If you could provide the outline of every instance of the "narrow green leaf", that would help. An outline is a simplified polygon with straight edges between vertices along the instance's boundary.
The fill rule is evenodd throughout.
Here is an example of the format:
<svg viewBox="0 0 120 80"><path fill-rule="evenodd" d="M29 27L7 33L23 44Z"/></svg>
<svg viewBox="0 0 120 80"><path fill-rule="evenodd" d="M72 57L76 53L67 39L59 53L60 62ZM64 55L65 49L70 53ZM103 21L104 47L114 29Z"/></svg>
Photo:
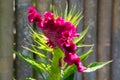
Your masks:
<svg viewBox="0 0 120 80"><path fill-rule="evenodd" d="M103 67L104 66L112 62L112 59L111 61L103 62L98 62L90 63L92 64L88 65L88 69L83 72L92 72Z"/></svg>
<svg viewBox="0 0 120 80"><path fill-rule="evenodd" d="M81 43L81 41L85 36L87 33L89 29L89 27L88 27L80 33L80 37L78 37L74 38L74 43L78 44L80 41Z"/></svg>
<svg viewBox="0 0 120 80"><path fill-rule="evenodd" d="M95 46L93 44L91 45L84 44L80 43L79 44L78 42L77 47L90 47Z"/></svg>
<svg viewBox="0 0 120 80"><path fill-rule="evenodd" d="M52 52L52 48L49 47L46 43L45 37L46 38L42 33L38 33L36 32L30 27L31 32L31 36L33 39L35 43L33 44L35 45L31 44L29 44L33 47L34 46L37 46L39 49L49 51L47 52Z"/></svg>
<svg viewBox="0 0 120 80"><path fill-rule="evenodd" d="M32 67L39 70L48 71L50 66L43 63L39 62L35 60L31 57L29 56L25 56L20 53L14 51L14 53L22 59L27 63L32 66L34 66ZM47 66L48 66L48 67L47 68Z"/></svg>
<svg viewBox="0 0 120 80"><path fill-rule="evenodd" d="M76 24L76 20L78 22L79 21L80 23L79 18L81 21L82 17L81 14L83 13L81 12L77 12L74 17L69 21L72 23L74 24L72 25L78 26Z"/></svg>
<svg viewBox="0 0 120 80"><path fill-rule="evenodd" d="M78 20L77 19L75 23L74 21L74 24L77 28L77 26L83 18L83 16L81 16Z"/></svg>
<svg viewBox="0 0 120 80"><path fill-rule="evenodd" d="M31 78L26 78L23 80L35 80L37 79Z"/></svg>
<svg viewBox="0 0 120 80"><path fill-rule="evenodd" d="M66 6L64 14L64 19L67 20L68 12L68 3L66 1Z"/></svg>
<svg viewBox="0 0 120 80"><path fill-rule="evenodd" d="M36 40L34 41L39 49L44 50L51 52L52 52L52 48L48 47L49 46L45 44L47 43L41 43L42 40L40 41L41 40L37 41ZM35 45L34 44L34 46L35 46Z"/></svg>
<svg viewBox="0 0 120 80"><path fill-rule="evenodd" d="M54 5L50 4L50 9L51 13L53 10L53 6Z"/></svg>
<svg viewBox="0 0 120 80"><path fill-rule="evenodd" d="M67 17L67 22L68 20L69 22L74 15L74 11L75 13L76 6L74 6L70 11Z"/></svg>
<svg viewBox="0 0 120 80"><path fill-rule="evenodd" d="M59 6L60 10L60 16L63 17L63 13L61 5Z"/></svg>
<svg viewBox="0 0 120 80"><path fill-rule="evenodd" d="M40 75L41 73L42 78L45 80L46 77L43 75L43 73L48 72L49 72L50 68L50 65L47 64L47 65L43 63L39 62L28 56L25 56L18 52L14 51L14 53L24 61L27 63L31 66L33 67L31 68L34 68Z"/></svg>
<svg viewBox="0 0 120 80"><path fill-rule="evenodd" d="M56 6L51 7L53 8L54 17L57 18L58 17L58 13L55 7Z"/></svg>
<svg viewBox="0 0 120 80"><path fill-rule="evenodd" d="M82 53L84 54L80 56L80 58L82 62L85 61L93 50L93 47L91 47L86 53Z"/></svg>
<svg viewBox="0 0 120 80"><path fill-rule="evenodd" d="M44 54L37 51L31 49L23 46L23 48L33 53L34 53L40 57L40 58L43 57L45 58L46 56Z"/></svg>

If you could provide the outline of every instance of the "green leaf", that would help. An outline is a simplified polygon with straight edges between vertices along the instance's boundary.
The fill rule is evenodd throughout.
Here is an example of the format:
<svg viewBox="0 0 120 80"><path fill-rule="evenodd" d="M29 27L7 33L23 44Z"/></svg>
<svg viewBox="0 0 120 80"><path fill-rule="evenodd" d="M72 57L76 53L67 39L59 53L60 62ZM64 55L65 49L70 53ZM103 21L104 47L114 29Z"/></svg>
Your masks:
<svg viewBox="0 0 120 80"><path fill-rule="evenodd" d="M80 43L83 38L84 38L87 33L89 29L89 27L88 27L80 33L80 37L76 37L74 40L74 43L78 44L79 43Z"/></svg>
<svg viewBox="0 0 120 80"><path fill-rule="evenodd" d="M91 47L86 53L82 53L84 54L80 56L81 61L85 61L93 50L93 47Z"/></svg>
<svg viewBox="0 0 120 80"><path fill-rule="evenodd" d="M70 11L68 14L67 19L65 20L69 21L73 18L76 7L75 5Z"/></svg>
<svg viewBox="0 0 120 80"><path fill-rule="evenodd" d="M74 17L69 21L72 23L73 23L73 25L77 26L82 18L83 18L82 13L83 12L77 12Z"/></svg>
<svg viewBox="0 0 120 80"><path fill-rule="evenodd" d="M37 79L31 78L26 78L23 80L35 80Z"/></svg>
<svg viewBox="0 0 120 80"><path fill-rule="evenodd" d="M59 7L60 11L58 12L55 7L56 6L50 5L50 10L53 11L55 19L56 18L59 17L57 16L64 17L65 20L71 22L76 28L77 26L83 17L82 15L82 11L78 11L75 15L76 6L72 7L70 11L68 13L68 3L66 1L66 7L63 15L63 11L60 5ZM59 13L59 14L58 15L58 13Z"/></svg>
<svg viewBox="0 0 120 80"><path fill-rule="evenodd" d="M77 28L77 26L82 19L83 17L82 15L79 19L74 22L74 24Z"/></svg>
<svg viewBox="0 0 120 80"><path fill-rule="evenodd" d="M37 55L41 58L43 57L44 59L46 56L44 54L37 51L31 49L27 47L22 46L24 47L22 48L24 48L31 52L36 54Z"/></svg>
<svg viewBox="0 0 120 80"><path fill-rule="evenodd" d="M90 45L79 43L78 42L77 47L93 47L94 45L95 44Z"/></svg>
<svg viewBox="0 0 120 80"><path fill-rule="evenodd" d="M50 9L51 13L53 10L53 6L54 5L50 4Z"/></svg>
<svg viewBox="0 0 120 80"><path fill-rule="evenodd" d="M49 80L60 80L61 78L61 69L58 65L59 63L59 59L62 58L63 58L64 54L61 50L60 48L56 47L55 47L53 51L52 65L51 66L50 75Z"/></svg>
<svg viewBox="0 0 120 80"><path fill-rule="evenodd" d="M103 67L104 66L112 62L112 59L111 61L103 62L98 62L90 63L92 64L88 65L88 69L83 72L92 72Z"/></svg>
<svg viewBox="0 0 120 80"><path fill-rule="evenodd" d="M36 47L40 49L40 50L44 50L50 52L52 52L52 48L51 48L45 43L48 42L44 39L46 38L42 33L38 33L34 31L31 27L29 27L31 31L31 36L34 41L34 45L32 44L28 44L32 46L32 47Z"/></svg>
<svg viewBox="0 0 120 80"><path fill-rule="evenodd" d="M75 65L70 65L72 66L68 66L65 70L64 73L63 80L67 80L72 74L74 74L75 71L77 71L77 69Z"/></svg>
<svg viewBox="0 0 120 80"><path fill-rule="evenodd" d="M66 1L66 6L64 14L64 19L67 20L68 10L68 3Z"/></svg>
<svg viewBox="0 0 120 80"><path fill-rule="evenodd" d="M51 5L51 10L54 14L54 17L57 18L58 17L58 13L54 5Z"/></svg>
<svg viewBox="0 0 120 80"><path fill-rule="evenodd" d="M50 68L50 65L39 62L35 60L29 56L25 56L18 52L14 51L14 53L24 61L30 65L30 67L31 65L33 69L34 68L40 75L41 73L42 78L45 79L46 78L43 74L43 72L49 72Z"/></svg>
<svg viewBox="0 0 120 80"><path fill-rule="evenodd" d="M61 5L59 6L60 12L60 16L63 17L63 13Z"/></svg>

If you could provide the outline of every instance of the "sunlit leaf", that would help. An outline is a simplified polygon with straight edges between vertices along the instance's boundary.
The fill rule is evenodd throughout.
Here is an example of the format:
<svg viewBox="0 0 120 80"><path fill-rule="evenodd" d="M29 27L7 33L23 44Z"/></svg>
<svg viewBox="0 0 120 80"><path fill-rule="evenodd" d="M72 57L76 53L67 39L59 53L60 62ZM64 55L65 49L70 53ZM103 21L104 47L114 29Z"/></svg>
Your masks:
<svg viewBox="0 0 120 80"><path fill-rule="evenodd" d="M94 62L89 65L88 64L88 69L83 72L92 72L103 67L104 66L112 62L112 59L111 61L103 62Z"/></svg>
<svg viewBox="0 0 120 80"><path fill-rule="evenodd" d="M73 18L76 7L75 5L70 11L68 14L67 19L65 20L69 21Z"/></svg>
<svg viewBox="0 0 120 80"><path fill-rule="evenodd" d="M37 79L31 78L26 78L23 80L35 80Z"/></svg>
<svg viewBox="0 0 120 80"><path fill-rule="evenodd" d="M46 38L42 33L38 33L36 32L30 27L31 32L31 36L34 41L34 45L33 44L29 44L33 47L34 46L37 46L39 49L49 51L47 52L52 52L52 48L50 48L46 43L48 42L44 39Z"/></svg>
<svg viewBox="0 0 120 80"><path fill-rule="evenodd" d="M79 43L78 42L77 47L93 47L95 45L91 44L91 45Z"/></svg>
<svg viewBox="0 0 120 80"><path fill-rule="evenodd" d="M40 62L36 60L29 56L25 56L20 53L14 51L15 54L21 58L26 62L36 68L44 71L46 70L50 70L49 69L50 66L46 64Z"/></svg>
<svg viewBox="0 0 120 80"><path fill-rule="evenodd" d="M61 76L61 69L58 64L59 64L59 60L61 57L62 59L64 55L60 48L56 47L55 47L53 51L52 66L51 64L50 76L49 80L60 80Z"/></svg>
<svg viewBox="0 0 120 80"><path fill-rule="evenodd" d="M60 12L60 16L63 17L63 13L61 5L59 6Z"/></svg>
<svg viewBox="0 0 120 80"><path fill-rule="evenodd" d="M82 13L83 12L77 12L74 16L70 21L72 24L73 22L73 26L74 24L77 28L77 26L82 18L83 18Z"/></svg>
<svg viewBox="0 0 120 80"><path fill-rule="evenodd" d="M80 37L76 37L74 40L74 43L78 44L80 41L81 43L81 41L85 36L87 33L89 29L89 27L88 27L80 33Z"/></svg>
<svg viewBox="0 0 120 80"><path fill-rule="evenodd" d="M76 27L77 27L77 26L80 22L82 20L83 16L82 16L77 20L73 23Z"/></svg>
<svg viewBox="0 0 120 80"><path fill-rule="evenodd" d="M54 17L57 18L58 17L58 13L54 5L51 5L51 10L54 14Z"/></svg>
<svg viewBox="0 0 120 80"><path fill-rule="evenodd" d="M91 47L87 52L82 54L80 57L81 61L85 61L87 59L91 52L93 52L93 47Z"/></svg>
<svg viewBox="0 0 120 80"><path fill-rule="evenodd" d="M50 70L50 65L39 62L35 60L31 57L22 55L21 53L14 51L14 53L24 61L30 65L40 74L41 74L42 78L45 79L45 75L44 77L43 72L49 72Z"/></svg>
<svg viewBox="0 0 120 80"><path fill-rule="evenodd" d="M42 57L46 57L44 54L37 51L31 49L27 47L22 46L24 47L22 48L24 48L31 52L36 54L41 58Z"/></svg>
<svg viewBox="0 0 120 80"><path fill-rule="evenodd" d="M68 10L68 3L66 3L66 6L64 14L64 19L67 20Z"/></svg>

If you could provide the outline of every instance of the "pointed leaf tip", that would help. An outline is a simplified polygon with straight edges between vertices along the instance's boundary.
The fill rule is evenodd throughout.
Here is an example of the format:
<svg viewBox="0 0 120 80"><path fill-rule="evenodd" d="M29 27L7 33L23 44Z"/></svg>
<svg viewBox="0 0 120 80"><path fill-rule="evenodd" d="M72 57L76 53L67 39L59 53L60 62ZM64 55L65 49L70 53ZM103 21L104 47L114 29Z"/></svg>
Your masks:
<svg viewBox="0 0 120 80"><path fill-rule="evenodd" d="M104 66L112 62L112 60L104 62L94 62L89 65L88 64L88 69L83 72L92 72L103 67Z"/></svg>

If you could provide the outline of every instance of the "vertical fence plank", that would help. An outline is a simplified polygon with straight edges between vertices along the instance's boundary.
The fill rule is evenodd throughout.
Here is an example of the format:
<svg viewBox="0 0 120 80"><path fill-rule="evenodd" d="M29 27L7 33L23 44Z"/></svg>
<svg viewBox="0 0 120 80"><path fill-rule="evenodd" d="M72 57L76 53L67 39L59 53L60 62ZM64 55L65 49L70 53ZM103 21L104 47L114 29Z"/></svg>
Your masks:
<svg viewBox="0 0 120 80"><path fill-rule="evenodd" d="M113 20L112 24L113 22L112 28L113 32L112 30L112 60L113 58L112 66L112 70L111 74L112 78L111 80L116 80L120 79L120 75L119 77L120 71L120 0L113 0L113 19L111 20Z"/></svg>
<svg viewBox="0 0 120 80"><path fill-rule="evenodd" d="M49 10L49 6L51 2L59 12L60 8L59 7L60 4L62 8L64 11L66 1L69 3L69 9L75 5L76 5L77 9L75 10L77 11L84 8L84 17L84 21L80 21L82 22L78 25L78 32L82 31L83 27L87 27L89 24L90 28L90 29L86 37L85 43L93 43L95 44L94 51L88 59L87 62L87 64L91 62L96 61L96 57L99 61L105 61L109 60L110 56L110 52L112 48L112 57L114 61L113 60L112 67L112 73L110 73L110 67L108 66L106 66L98 71L97 78L96 77L96 72L91 73L83 74L83 78L82 75L79 73L77 73L74 80L110 80L110 79L114 80L118 80L120 77L120 76L117 75L120 73L120 62L119 58L120 58L119 54L120 44L120 18L120 0L36 0L36 6L39 12L43 15L44 11ZM12 4L12 0L6 2L5 0L4 5L2 1L4 0L0 0L0 44L3 46L0 46L0 64L2 64L2 66L0 66L0 80L13 80L11 79L12 73L12 55L10 51L12 44L11 45L12 41L12 28L10 27L12 24L12 16L9 16L10 14L12 15ZM17 27L17 50L25 55L29 55L30 53L22 48L21 49L21 45L28 46L28 45L23 42L24 38L28 38L30 42L32 42L28 35L29 31L27 27L27 9L29 5L30 7L31 1L32 0L16 0L17 5L16 6ZM23 78L32 76L32 69L18 58L16 62L17 64L17 80L22 80ZM113 20L112 19L111 17L112 15L112 1L113 1ZM112 47L111 44L111 28L112 30ZM41 79L37 74L37 80L41 80ZM6 21L7 23L7 20L10 20L7 24L3 21ZM112 22L112 29L111 26L111 20L114 22ZM82 49L80 49L80 53L82 53ZM88 50L89 49L85 49L84 51ZM6 9L1 9L4 7ZM4 15L8 15L6 16L4 18ZM9 5L6 6L6 4L9 4ZM98 20L97 17L97 13L98 15ZM11 4L11 10L10 8L10 6ZM97 27L96 25L98 25L98 29ZM97 41L98 39L98 43L97 45ZM6 43L3 42L6 41ZM97 53L97 51L98 52L98 56ZM5 70L4 71L4 72L1 71ZM7 75L8 77L5 76ZM9 25L9 29L8 27ZM111 78L110 76L111 74Z"/></svg>
<svg viewBox="0 0 120 80"><path fill-rule="evenodd" d="M101 61L106 61L110 60L110 53L111 47L110 49L111 45L111 17L112 13L111 15L112 11L112 0L99 0L98 16L98 60ZM110 68L108 64L107 66L106 66L103 68L99 70L98 71L98 79L96 80L110 80Z"/></svg>
<svg viewBox="0 0 120 80"><path fill-rule="evenodd" d="M58 12L59 15L60 9L61 8L63 12L63 14L66 6L66 4L67 0L52 0L52 3L55 7Z"/></svg>
<svg viewBox="0 0 120 80"><path fill-rule="evenodd" d="M31 4L31 0L16 0L16 30L17 34L16 32L17 36L17 51L25 55L29 55L33 56L32 55L29 51L22 48L21 46L24 46L29 47L29 45L23 41L25 40L27 42L32 43L32 41L29 34L29 29L27 25L28 23L27 18L28 20L27 15L27 10L28 8ZM32 77L32 68L29 66L19 58L17 58L16 62L16 66L17 70L16 71L16 79L18 80L22 80L27 77Z"/></svg>
<svg viewBox="0 0 120 80"><path fill-rule="evenodd" d="M84 0L84 27L85 27L89 26L89 30L86 36L86 38L85 43L88 44L94 44L94 50L92 54L90 55L86 61L86 63L87 65L91 63L91 62L95 62L96 60L96 55L97 49L96 51L97 47L96 48L97 44L97 0ZM90 73L84 73L83 77L84 79L85 80L96 80L96 72L92 72ZM86 51L90 48L85 48L84 51Z"/></svg>
<svg viewBox="0 0 120 80"><path fill-rule="evenodd" d="M39 12L42 14L46 11L49 11L50 9L50 5L52 2L52 0L36 0L36 6Z"/></svg>
<svg viewBox="0 0 120 80"><path fill-rule="evenodd" d="M13 75L13 67L12 69L13 65L12 51L12 47L13 43L12 45L13 35L13 31L12 33L13 25L13 0L0 0L0 80L12 80L13 76L12 73Z"/></svg>
<svg viewBox="0 0 120 80"><path fill-rule="evenodd" d="M36 0L36 6L37 10L41 13L39 14L42 14L42 17L45 11L49 11L50 9L50 5L52 2L52 0ZM41 76L38 74L36 74L36 76L37 80L42 80ZM39 60L39 58L37 56L36 58ZM39 31L40 31L39 27L38 30Z"/></svg>
<svg viewBox="0 0 120 80"><path fill-rule="evenodd" d="M76 12L80 11L83 12L83 0L68 0L69 6L69 11L72 7L76 6L76 11L75 9ZM78 34L79 33L82 31L83 27L83 18L78 25L77 30ZM76 72L75 75L74 80L82 80L82 74L78 72ZM79 55L82 53L82 49L79 49ZM83 13L82 15L84 16Z"/></svg>

